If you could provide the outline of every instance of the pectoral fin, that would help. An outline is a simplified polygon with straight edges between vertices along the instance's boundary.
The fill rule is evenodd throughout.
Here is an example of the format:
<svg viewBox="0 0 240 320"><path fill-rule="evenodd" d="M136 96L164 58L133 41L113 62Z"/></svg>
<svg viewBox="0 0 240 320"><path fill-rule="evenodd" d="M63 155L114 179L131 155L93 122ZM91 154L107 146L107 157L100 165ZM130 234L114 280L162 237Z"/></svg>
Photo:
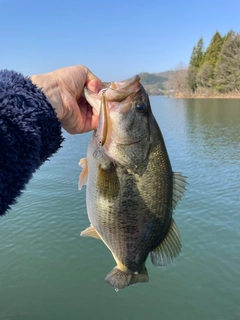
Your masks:
<svg viewBox="0 0 240 320"><path fill-rule="evenodd" d="M82 171L79 177L78 189L81 190L81 189L83 185L87 185L88 173L88 167L87 158L82 158L81 160L80 158L79 166L83 167L82 168Z"/></svg>
<svg viewBox="0 0 240 320"><path fill-rule="evenodd" d="M164 239L159 246L154 249L150 254L151 260L154 266L159 268L167 266L178 256L181 250L181 240L178 228L173 218L168 233Z"/></svg>
<svg viewBox="0 0 240 320"><path fill-rule="evenodd" d="M98 182L97 180L99 192L103 197L108 198L113 198L117 196L119 192L120 186L118 177L114 166L111 162L108 169L104 169L100 166L99 165L98 174Z"/></svg>
<svg viewBox="0 0 240 320"><path fill-rule="evenodd" d="M91 226L85 229L85 230L80 233L80 235L86 237L90 237L98 239L102 240L101 239L101 238L98 233L94 227L90 225Z"/></svg>

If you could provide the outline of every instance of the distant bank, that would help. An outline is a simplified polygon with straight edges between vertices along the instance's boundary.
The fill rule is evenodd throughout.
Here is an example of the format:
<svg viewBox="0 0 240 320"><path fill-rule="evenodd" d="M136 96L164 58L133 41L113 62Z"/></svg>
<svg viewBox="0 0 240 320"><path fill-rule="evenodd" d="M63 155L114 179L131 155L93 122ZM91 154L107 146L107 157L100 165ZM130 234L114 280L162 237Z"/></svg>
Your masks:
<svg viewBox="0 0 240 320"><path fill-rule="evenodd" d="M166 96L174 98L184 98L209 99L213 98L222 99L240 99L240 92L231 92L225 93L213 92L213 90L206 91L202 89L201 92L196 92L193 94L188 90L181 87L184 80L186 70L174 70L158 73L154 73L152 74L144 72L139 74L141 78L141 82L147 92L150 96L154 96L159 95Z"/></svg>
<svg viewBox="0 0 240 320"><path fill-rule="evenodd" d="M173 95L172 96L173 98L186 99L191 99L189 98L198 99L235 99L240 99L240 93L234 93L236 94L230 93L223 94L217 93L218 94L207 93L203 94L199 93L193 94L188 94L180 92Z"/></svg>
<svg viewBox="0 0 240 320"><path fill-rule="evenodd" d="M171 71L150 74L145 72L140 74L142 78L142 83L149 95L165 95L177 98L215 98L236 99L240 99L240 34L230 30L227 34L223 36L217 31L212 38L210 43L205 50L203 38L200 38L196 46L194 45L188 67L181 62Z"/></svg>
<svg viewBox="0 0 240 320"><path fill-rule="evenodd" d="M172 71L165 71L167 72L155 73L151 74L146 72L140 73L139 75L141 78L141 84L142 84L149 95L166 95L166 85Z"/></svg>

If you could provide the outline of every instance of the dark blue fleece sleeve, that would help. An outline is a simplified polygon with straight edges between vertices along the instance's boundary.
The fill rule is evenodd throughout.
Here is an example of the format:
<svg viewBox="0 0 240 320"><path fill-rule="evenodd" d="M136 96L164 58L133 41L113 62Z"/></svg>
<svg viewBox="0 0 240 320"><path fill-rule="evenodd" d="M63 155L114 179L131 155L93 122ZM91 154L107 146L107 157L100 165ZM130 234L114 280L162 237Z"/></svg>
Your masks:
<svg viewBox="0 0 240 320"><path fill-rule="evenodd" d="M16 203L16 198L20 195L26 184L31 179L32 175L41 164L58 150L63 140L61 133L61 126L51 105L47 100L43 92L34 85L29 78L27 78L20 74L13 71L4 70L0 72L0 216L5 214L12 204Z"/></svg>

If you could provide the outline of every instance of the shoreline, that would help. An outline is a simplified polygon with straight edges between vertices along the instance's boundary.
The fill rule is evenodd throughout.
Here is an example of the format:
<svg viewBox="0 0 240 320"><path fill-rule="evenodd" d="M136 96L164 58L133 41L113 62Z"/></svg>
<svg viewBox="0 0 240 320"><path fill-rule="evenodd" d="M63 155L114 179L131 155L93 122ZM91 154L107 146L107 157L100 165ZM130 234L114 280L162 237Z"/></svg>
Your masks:
<svg viewBox="0 0 240 320"><path fill-rule="evenodd" d="M240 99L240 93L235 94L231 93L225 94L199 94L201 93L189 94L179 93L177 94L172 96L173 98L180 99Z"/></svg>

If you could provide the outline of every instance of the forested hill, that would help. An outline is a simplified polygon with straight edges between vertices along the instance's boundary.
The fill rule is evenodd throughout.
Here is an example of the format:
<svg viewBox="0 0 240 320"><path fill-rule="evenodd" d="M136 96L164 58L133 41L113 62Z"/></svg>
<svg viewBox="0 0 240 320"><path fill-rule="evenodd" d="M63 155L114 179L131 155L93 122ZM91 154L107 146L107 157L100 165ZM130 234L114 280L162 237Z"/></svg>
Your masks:
<svg viewBox="0 0 240 320"><path fill-rule="evenodd" d="M205 50L202 37L193 48L192 54L191 56L185 83L187 89L191 90L191 94L223 94L231 94L240 95L240 33L236 33L231 30L228 34L223 36L217 31L212 38L209 45Z"/></svg>
<svg viewBox="0 0 240 320"><path fill-rule="evenodd" d="M149 95L164 95L165 93L165 86L169 78L174 71L168 71L164 72L158 73L153 73L151 74L146 72L138 74L141 78L141 82L145 89Z"/></svg>
<svg viewBox="0 0 240 320"><path fill-rule="evenodd" d="M209 45L205 50L203 40L201 37L196 46L194 45L188 68L183 65L178 65L174 70L158 73L140 73L141 82L149 95L161 95L165 94L177 97L223 97L240 98L240 33L229 31L227 35L221 36L218 31L213 36Z"/></svg>

